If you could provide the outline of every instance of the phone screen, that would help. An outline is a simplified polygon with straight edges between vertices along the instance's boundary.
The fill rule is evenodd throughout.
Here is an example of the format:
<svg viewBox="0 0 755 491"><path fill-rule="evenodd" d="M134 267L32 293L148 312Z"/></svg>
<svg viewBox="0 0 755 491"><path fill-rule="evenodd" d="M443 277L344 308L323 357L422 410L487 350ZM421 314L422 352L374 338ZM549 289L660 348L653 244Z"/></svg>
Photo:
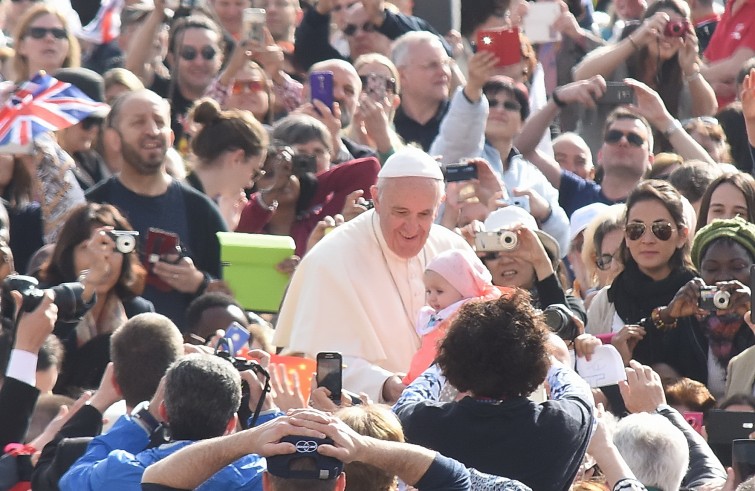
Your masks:
<svg viewBox="0 0 755 491"><path fill-rule="evenodd" d="M330 399L340 403L342 386L342 358L340 354L336 353L320 353L317 357L317 385L320 387L325 387L331 392Z"/></svg>

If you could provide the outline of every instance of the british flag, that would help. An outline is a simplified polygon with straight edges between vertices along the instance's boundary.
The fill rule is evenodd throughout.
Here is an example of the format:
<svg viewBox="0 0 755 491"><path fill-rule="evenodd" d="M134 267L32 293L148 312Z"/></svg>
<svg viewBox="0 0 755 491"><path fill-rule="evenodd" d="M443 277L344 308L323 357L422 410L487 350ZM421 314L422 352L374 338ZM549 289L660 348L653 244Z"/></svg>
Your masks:
<svg viewBox="0 0 755 491"><path fill-rule="evenodd" d="M121 23L120 15L124 5L124 0L103 0L95 17L88 25L81 28L80 32L77 33L77 37L95 44L108 44L119 36Z"/></svg>
<svg viewBox="0 0 755 491"><path fill-rule="evenodd" d="M74 125L94 112L102 109L106 104L95 102L72 84L60 81L41 71L30 80L22 84L10 97L0 111L0 153L11 153L27 151L31 148L34 138L41 133L57 131Z"/></svg>

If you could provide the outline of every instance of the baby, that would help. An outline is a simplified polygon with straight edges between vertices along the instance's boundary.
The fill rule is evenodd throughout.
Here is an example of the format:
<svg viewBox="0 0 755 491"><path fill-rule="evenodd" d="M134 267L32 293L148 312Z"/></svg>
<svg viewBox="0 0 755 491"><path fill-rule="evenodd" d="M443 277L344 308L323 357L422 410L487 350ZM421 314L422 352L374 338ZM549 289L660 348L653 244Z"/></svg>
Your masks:
<svg viewBox="0 0 755 491"><path fill-rule="evenodd" d="M416 329L422 340L421 347L413 357L409 371L403 381L407 385L431 365L436 356L439 342L444 338L450 320L461 305L472 299L485 301L500 297L501 291L492 284L492 276L472 250L450 250L436 256L427 266L423 276L427 305L419 311Z"/></svg>

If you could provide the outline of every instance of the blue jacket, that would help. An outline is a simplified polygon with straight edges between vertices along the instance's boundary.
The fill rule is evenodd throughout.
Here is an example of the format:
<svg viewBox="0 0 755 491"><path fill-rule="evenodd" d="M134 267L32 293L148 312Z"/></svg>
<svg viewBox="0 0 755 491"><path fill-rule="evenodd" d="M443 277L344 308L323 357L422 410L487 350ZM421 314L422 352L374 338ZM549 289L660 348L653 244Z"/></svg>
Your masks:
<svg viewBox="0 0 755 491"><path fill-rule="evenodd" d="M148 466L168 456L193 442L189 441L178 441L147 449L149 438L145 431L129 416L125 415L118 420L108 433L98 436L91 441L86 452L69 470L60 480L59 487L61 491L141 491L141 481L143 473ZM262 490L262 475L266 467L265 459L257 455L247 455L220 470L197 489L204 491Z"/></svg>

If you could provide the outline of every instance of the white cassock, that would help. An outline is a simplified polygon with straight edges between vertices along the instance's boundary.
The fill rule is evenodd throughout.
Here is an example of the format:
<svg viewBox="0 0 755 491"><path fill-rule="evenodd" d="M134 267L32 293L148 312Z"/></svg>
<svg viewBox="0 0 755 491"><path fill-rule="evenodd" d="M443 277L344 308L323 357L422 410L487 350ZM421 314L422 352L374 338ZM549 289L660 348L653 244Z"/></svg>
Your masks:
<svg viewBox="0 0 755 491"><path fill-rule="evenodd" d="M397 256L387 246L381 231L378 215L371 210L337 228L308 253L297 268L283 303L272 343L288 352L298 352L314 358L320 351L339 351L344 357L344 388L358 393L365 392L375 401L380 401L384 381L396 372L407 372L412 357L421 344L414 328L419 310L425 303L423 273L428 262L441 252L451 249L464 249L470 247L460 236L441 226L433 225L425 246L418 256L408 259Z"/></svg>

